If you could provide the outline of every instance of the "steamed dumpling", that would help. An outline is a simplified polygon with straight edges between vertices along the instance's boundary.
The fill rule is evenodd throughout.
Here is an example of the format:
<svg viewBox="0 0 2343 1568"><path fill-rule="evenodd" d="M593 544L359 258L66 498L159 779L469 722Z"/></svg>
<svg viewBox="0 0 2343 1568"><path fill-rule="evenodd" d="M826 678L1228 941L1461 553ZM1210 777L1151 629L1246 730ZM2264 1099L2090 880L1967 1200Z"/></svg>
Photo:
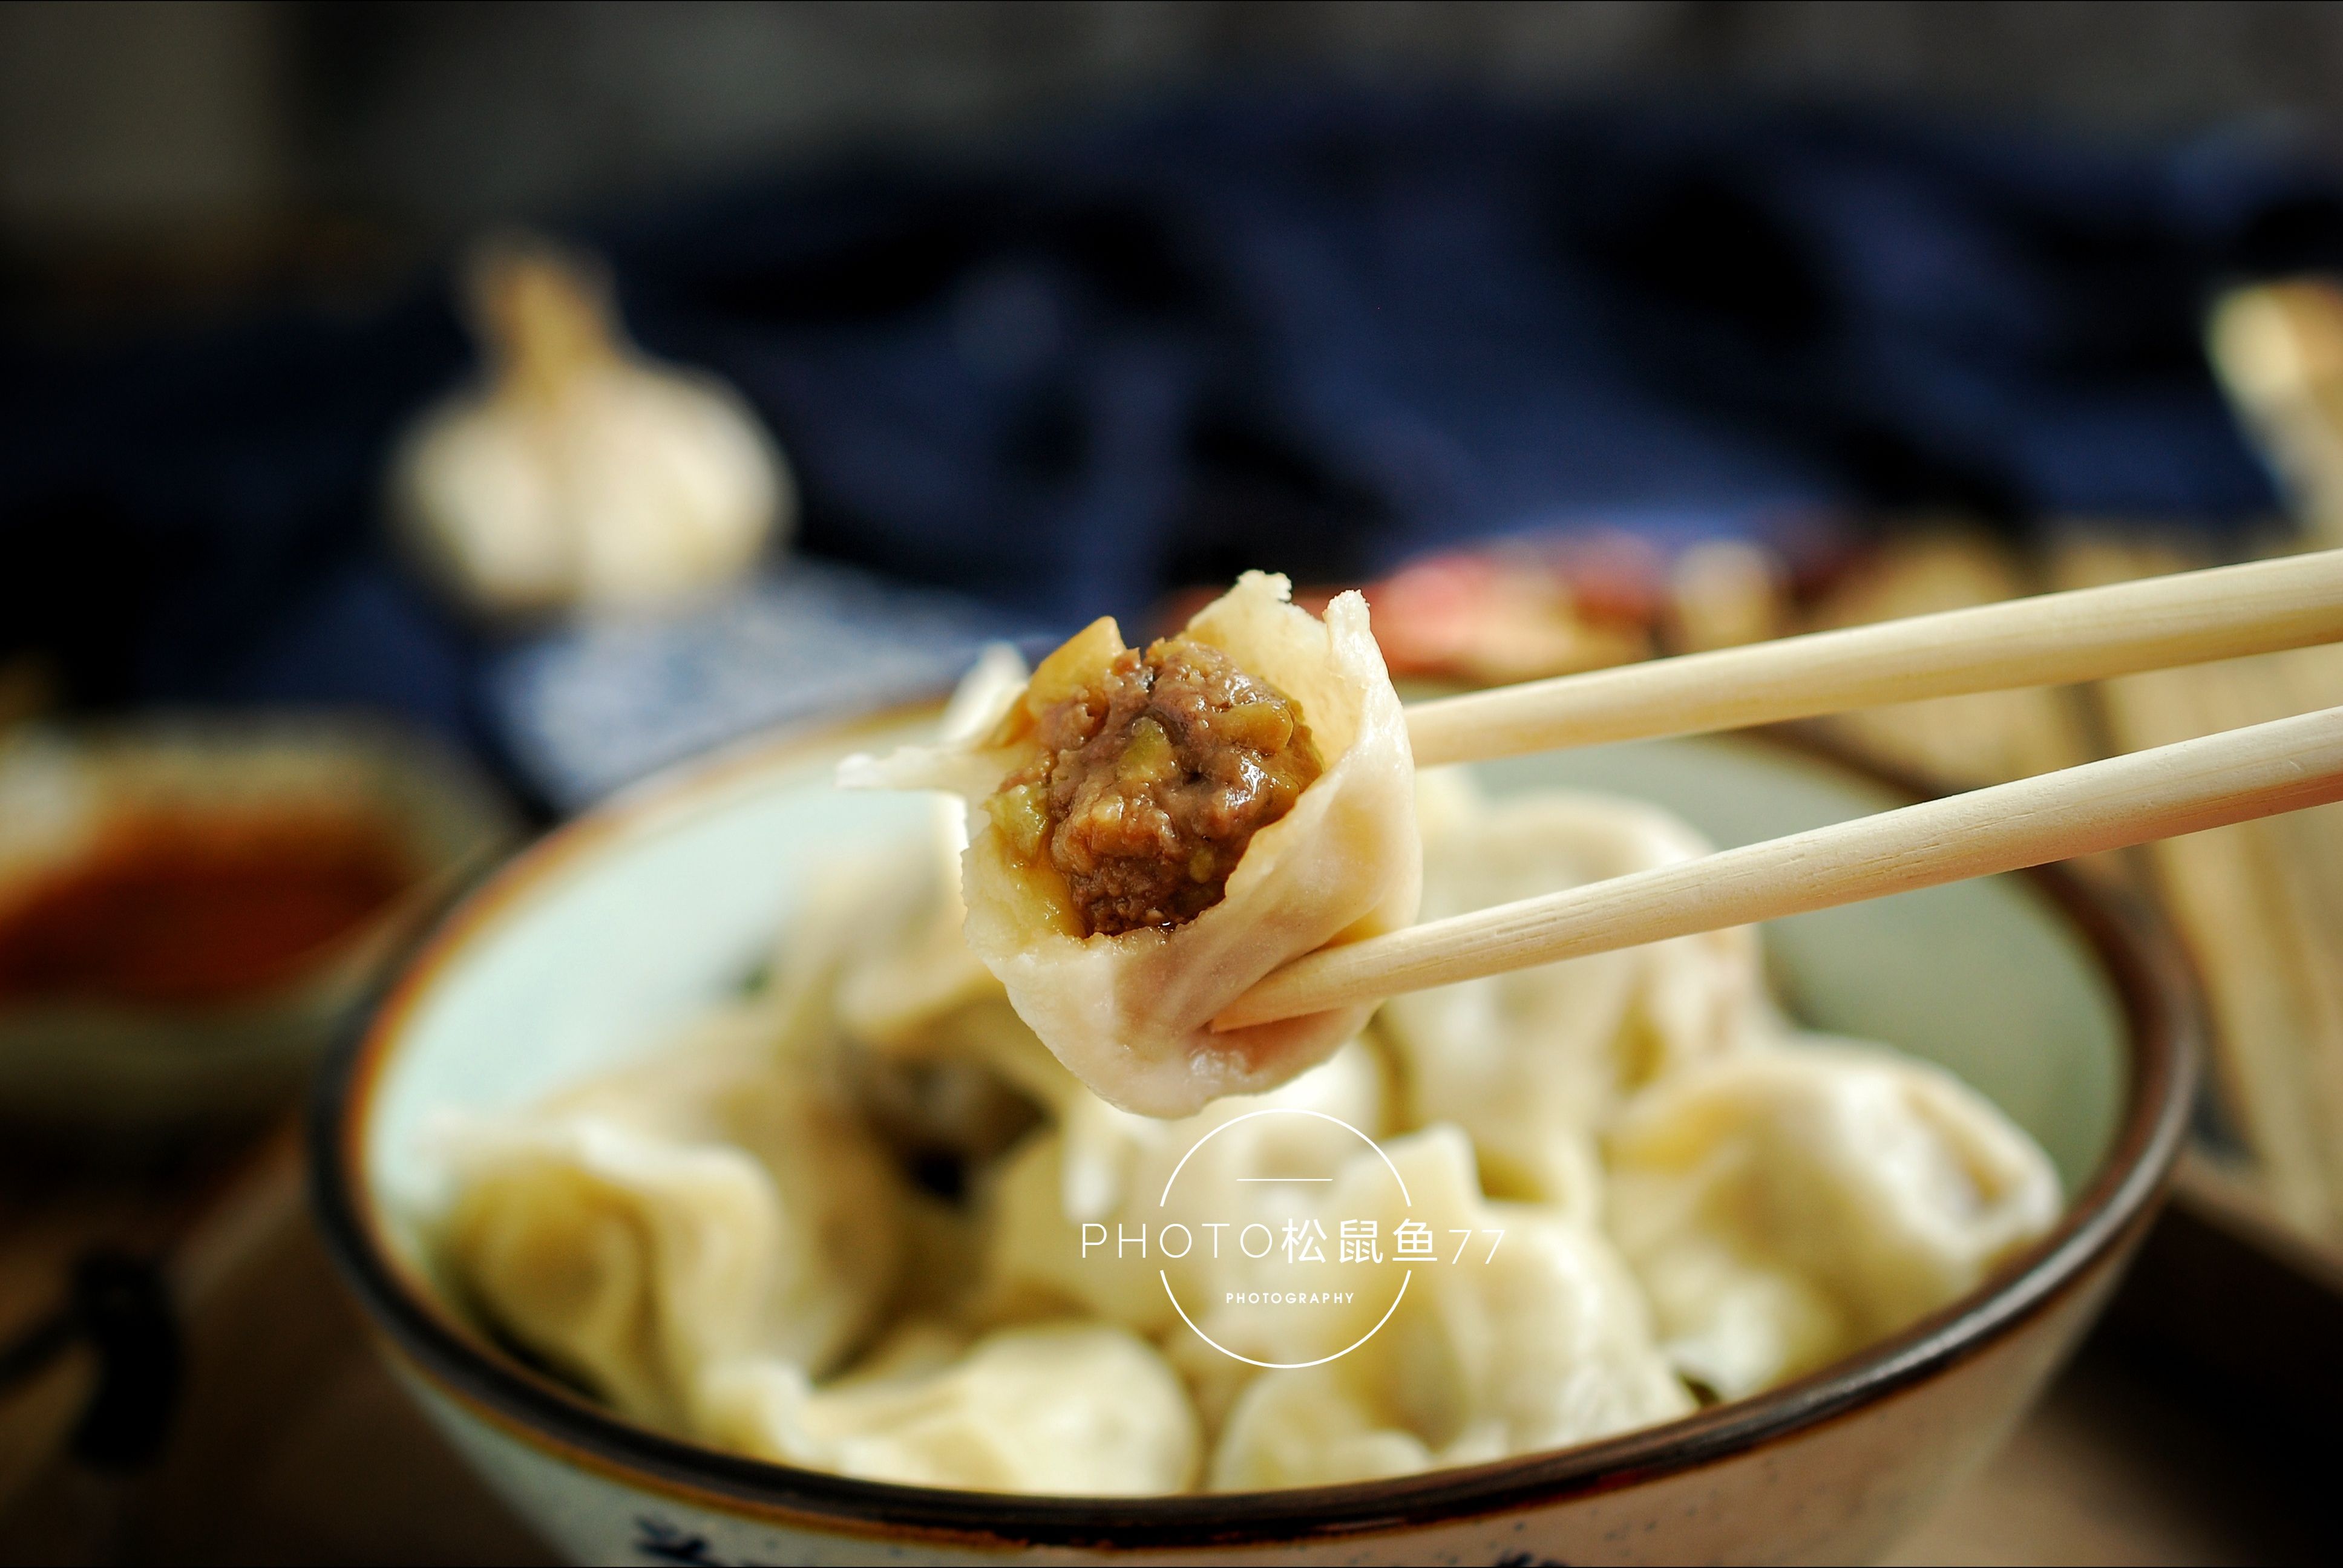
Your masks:
<svg viewBox="0 0 2343 1568"><path fill-rule="evenodd" d="M1473 1138L1484 1178L1499 1194L1562 1205L1592 1221L1601 1212L1594 1136L1622 1100L1645 1082L1738 1046L1766 1024L1755 931L1745 928L1674 939L1391 998L1377 1024L1400 1058L1412 1123L1454 1122ZM1423 920L1433 920L1697 858L1712 848L1676 817L1638 802L1590 794L1551 792L1484 799L1461 769L1432 769L1419 780L1424 847Z"/></svg>
<svg viewBox="0 0 2343 1568"><path fill-rule="evenodd" d="M933 798L923 831L867 843L817 863L805 903L795 912L779 946L769 997L756 1005L784 1020L779 1030L788 1040L848 1043L882 1055L924 1060L955 1054L934 1039L957 1011L970 1004L1006 1000L1006 993L970 949L962 932L967 915L960 892L960 861L968 842L965 809L947 796ZM980 734L996 722L1001 703L1024 684L1024 666L1013 649L1000 645L987 650L942 715L939 730L949 747Z"/></svg>
<svg viewBox="0 0 2343 1568"><path fill-rule="evenodd" d="M1148 1334L1185 1332L1165 1289L1166 1276L1183 1302L1208 1302L1234 1275L1241 1263L1233 1244L1215 1245L1206 1224L1279 1223L1279 1189L1261 1179L1280 1172L1333 1171L1384 1130L1386 1094L1383 1062L1363 1040L1354 1040L1328 1060L1268 1094L1222 1099L1194 1117L1169 1122L1133 1116L1078 1090L1081 1101L1061 1107L1060 1126L1032 1137L1005 1161L993 1193L993 1238L988 1267L988 1292L1001 1311L1032 1301L1071 1304ZM1122 1237L1161 1236L1166 1225L1186 1225L1193 1244L1179 1258L1118 1243ZM1255 1115L1263 1110L1302 1114Z"/></svg>
<svg viewBox="0 0 2343 1568"><path fill-rule="evenodd" d="M1385 1145L1413 1201L1403 1204L1379 1159L1367 1153L1346 1168L1329 1201L1329 1214L1373 1218L1386 1239L1407 1219L1428 1224L1436 1241L1436 1261L1404 1262L1392 1254L1375 1284L1356 1283L1357 1300L1328 1346L1292 1339L1291 1311L1255 1306L1252 1334L1228 1312L1206 1321L1207 1332L1295 1361L1327 1352L1372 1328L1397 1295L1398 1307L1362 1346L1323 1364L1262 1372L1237 1400L1213 1454L1208 1483L1214 1490L1247 1490L1365 1480L1563 1447L1674 1418L1694 1405L1653 1341L1648 1309L1631 1274L1599 1230L1545 1207L1485 1201L1475 1181L1472 1146L1455 1128L1430 1129Z"/></svg>
<svg viewBox="0 0 2343 1568"><path fill-rule="evenodd" d="M1106 1496L1346 1483L1565 1447L1672 1419L1694 1408L1688 1379L1735 1397L1837 1358L1962 1294L2054 1222L2059 1192L2045 1156L1989 1105L1939 1070L1855 1044L1788 1044L1763 994L1753 933L1717 932L1398 998L1362 1033L1359 1010L1225 1038L1203 1032L1216 1010L1283 958L1411 917L1418 890L1431 917L1679 861L1706 849L1692 829L1645 805L1579 794L1482 798L1458 771L1411 775L1401 721L1355 604L1312 619L1252 576L1191 626L1299 701L1323 768L1247 845L1217 899L1160 929L1071 934L1032 858L1002 850L997 786L1034 763L1011 713L1106 650L1111 622L1027 680L1011 656L990 656L947 715L944 745L863 768L865 777L950 784L978 807L939 797L930 830L856 847L811 884L763 992L695 1027L680 1048L518 1114L459 1121L444 1135L458 1196L433 1221L450 1278L497 1329L634 1419L749 1454L880 1481L1000 1492ZM1380 1260L1342 1256L1340 1238L1381 1238ZM1257 1224L1273 1238L1259 1258L1233 1241ZM1292 1245L1312 1223L1329 1258ZM1165 1225L1186 1226L1186 1250L1167 1255Z"/></svg>
<svg viewBox="0 0 2343 1568"><path fill-rule="evenodd" d="M507 1334L634 1419L674 1431L688 1427L697 1369L766 1338L774 1329L763 1309L782 1246L781 1204L769 1176L737 1149L679 1145L616 1125L584 1121L482 1131L468 1156L468 1184L447 1228L448 1255L478 1305ZM818 1345L783 1343L775 1349L807 1353Z"/></svg>
<svg viewBox="0 0 2343 1568"><path fill-rule="evenodd" d="M1371 1009L1357 1007L1214 1035L1209 1020L1272 968L1319 947L1404 926L1414 915L1421 871L1407 728L1357 593L1337 596L1322 620L1292 605L1285 578L1248 572L1231 592L1197 614L1177 641L1218 661L1212 679L1258 697L1207 711L1217 764L1256 782L1305 749L1312 767L1287 778L1286 789L1308 776L1282 814L1252 829L1232 869L1151 815L1172 862L1188 854L1217 899L1192 914L1178 890L1140 888L1116 904L1143 904L1163 919L1124 929L1091 929L1098 911L1053 858L1060 830L1113 820L1129 839L1141 813L1111 793L1089 800L1079 821L1039 818L1034 785L1011 782L1078 766L1042 742L1068 704L1097 703L1135 658L1110 620L1098 623L1046 659L1027 685L994 697L996 721L979 736L845 765L840 779L850 784L956 789L975 802L963 877L968 941L1049 1050L1103 1099L1146 1116L1184 1117L1221 1095L1262 1092L1323 1059L1359 1031ZM1210 779L1177 738L1141 715L1115 769L1182 789ZM1224 738L1248 726L1262 738L1250 749Z"/></svg>
<svg viewBox="0 0 2343 1568"><path fill-rule="evenodd" d="M1729 1399L1752 1392L1834 1361L1957 1299L2053 1226L2061 1202L2057 1178L2042 1151L1987 1101L1944 1070L1870 1046L1805 1043L1731 1055L1655 1084L1624 1111L1608 1136L1610 1230L1652 1297L1668 1353L1684 1373Z"/></svg>
<svg viewBox="0 0 2343 1568"><path fill-rule="evenodd" d="M895 1284L901 1246L900 1186L858 1120L802 1064L777 1072L764 1032L738 1016L704 1026L698 1040L521 1115L450 1119L437 1132L458 1193L440 1226L442 1254L475 1304L507 1334L632 1417L671 1431L690 1429L699 1379L711 1365L755 1352L821 1372L870 1333Z"/></svg>
<svg viewBox="0 0 2343 1568"><path fill-rule="evenodd" d="M1060 1322L996 1332L962 1351L960 1336L935 1325L911 1325L850 1377L817 1389L796 1366L770 1360L725 1368L709 1381L708 1434L713 1441L759 1457L879 1481L993 1492L1093 1496L1160 1494L1188 1490L1199 1467L1202 1442L1196 1415L1177 1376L1152 1346L1121 1329L1100 1323Z"/></svg>
<svg viewBox="0 0 2343 1568"><path fill-rule="evenodd" d="M969 843L965 810L949 796L934 796L926 834L870 851L860 869L862 912L851 920L856 939L837 977L834 1000L839 1026L853 1040L885 1054L937 1057L929 1039L940 1021L970 1004L1007 1001L1006 990L971 951L964 934L967 913L960 890L960 861Z"/></svg>

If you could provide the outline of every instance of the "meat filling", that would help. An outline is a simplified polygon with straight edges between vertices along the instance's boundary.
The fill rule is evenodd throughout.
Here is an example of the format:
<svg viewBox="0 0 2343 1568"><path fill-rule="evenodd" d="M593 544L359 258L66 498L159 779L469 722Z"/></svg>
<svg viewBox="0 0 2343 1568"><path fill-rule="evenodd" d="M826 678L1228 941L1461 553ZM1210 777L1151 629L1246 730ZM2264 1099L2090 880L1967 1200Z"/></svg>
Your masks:
<svg viewBox="0 0 2343 1568"><path fill-rule="evenodd" d="M1100 683L1083 688L1038 718L1041 759L1008 779L991 803L991 817L1016 854L1032 863L1045 855L1069 885L1087 935L1183 924L1223 899L1225 884L1256 831L1282 818L1323 768L1297 702L1206 645L1175 638L1120 654Z"/></svg>

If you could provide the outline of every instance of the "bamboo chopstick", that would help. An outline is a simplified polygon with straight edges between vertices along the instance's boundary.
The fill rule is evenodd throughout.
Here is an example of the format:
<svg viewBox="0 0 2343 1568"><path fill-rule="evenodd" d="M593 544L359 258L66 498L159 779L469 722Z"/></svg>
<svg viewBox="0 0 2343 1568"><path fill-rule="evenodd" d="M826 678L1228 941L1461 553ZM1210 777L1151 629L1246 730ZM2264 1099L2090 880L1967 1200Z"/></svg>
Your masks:
<svg viewBox="0 0 2343 1568"><path fill-rule="evenodd" d="M1931 698L2073 682L2343 640L2343 548L2051 594L1520 684L1409 705L1411 745L1418 766L1492 759L1570 746L1739 728Z"/></svg>
<svg viewBox="0 0 2343 1568"><path fill-rule="evenodd" d="M2278 1213L2309 1234L2333 1234L2343 1213L2343 807L2245 823L2147 846L2147 866L2198 972L2213 1026L2211 1064L2220 1119L2250 1151L2262 1193ZM2160 745L2343 701L2343 644L2124 678L2095 689L2112 742L2125 749ZM2172 544L2097 538L2067 541L2056 566L2060 580L2078 585L2174 570L2187 560Z"/></svg>
<svg viewBox="0 0 2343 1568"><path fill-rule="evenodd" d="M1817 720L1816 734L1900 772L1938 781L1938 793L1993 785L2095 759L2108 753L2087 733L2082 686L2046 686L1967 694L1849 710ZM1956 525L1924 521L1914 532L1896 537L1836 583L1813 606L1810 629L1833 629L2002 602L2044 590L2030 565L2011 544ZM2102 586L2075 582L2061 587Z"/></svg>
<svg viewBox="0 0 2343 1568"><path fill-rule="evenodd" d="M1239 1028L1527 967L1986 875L2343 799L2343 708L2335 708L2103 760L1739 848L1670 866L1435 921L1307 955L1270 974L1213 1020L1214 1030Z"/></svg>

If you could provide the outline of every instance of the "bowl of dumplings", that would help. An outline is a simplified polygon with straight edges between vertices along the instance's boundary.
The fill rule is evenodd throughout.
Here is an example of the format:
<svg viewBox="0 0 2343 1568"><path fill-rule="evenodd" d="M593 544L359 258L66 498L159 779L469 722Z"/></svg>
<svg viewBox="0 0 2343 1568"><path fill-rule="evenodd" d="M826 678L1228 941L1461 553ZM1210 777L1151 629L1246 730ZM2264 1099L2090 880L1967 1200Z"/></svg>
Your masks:
<svg viewBox="0 0 2343 1568"><path fill-rule="evenodd" d="M1255 573L1174 638L1131 650L1104 621L1033 670L990 658L948 706L747 746L642 786L547 838L453 914L318 1088L313 1149L323 1225L397 1376L456 1451L556 1549L575 1562L1111 1561L1531 1563L1868 1559L1990 1457L2090 1322L2144 1231L2176 1152L2193 1082L2192 1000L2161 936L2116 899L2057 871L2003 876L1420 990L1348 1011L1215 1032L1212 1016L1277 964L1322 944L1637 871L1903 803L1890 783L1771 736L1672 739L1419 771L1355 595L1311 617ZM1145 803L1238 839L1175 840L1172 871L1103 859ZM1270 803L1232 829L1248 798L1192 792L1214 766Z"/></svg>

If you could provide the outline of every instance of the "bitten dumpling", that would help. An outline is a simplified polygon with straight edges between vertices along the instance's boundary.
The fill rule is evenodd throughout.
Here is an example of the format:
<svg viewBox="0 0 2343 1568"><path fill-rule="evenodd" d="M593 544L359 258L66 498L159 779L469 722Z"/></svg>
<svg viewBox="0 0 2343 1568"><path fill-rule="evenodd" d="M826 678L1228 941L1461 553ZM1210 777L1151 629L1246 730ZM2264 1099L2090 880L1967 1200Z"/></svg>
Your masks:
<svg viewBox="0 0 2343 1568"><path fill-rule="evenodd" d="M695 1042L518 1116L450 1118L437 1132L458 1193L440 1225L442 1253L468 1296L504 1332L631 1417L673 1432L693 1429L702 1377L710 1367L750 1353L779 1358L820 1373L866 1338L895 1286L902 1243L899 1181L850 1111L833 1101L811 1072L775 1072L767 1040L738 1017L704 1025Z"/></svg>
<svg viewBox="0 0 2343 1568"><path fill-rule="evenodd" d="M1741 1045L1768 1025L1755 931L1742 927L1559 962L1391 998L1377 1022L1401 1061L1409 1123L1454 1122L1473 1138L1484 1180L1498 1195L1560 1205L1599 1222L1601 1195L1594 1139L1618 1104L1643 1083ZM1484 799L1462 769L1429 769L1419 780L1425 869L1422 920L1433 920L1695 858L1712 848L1679 819L1644 803L1593 794L1544 792Z"/></svg>
<svg viewBox="0 0 2343 1568"><path fill-rule="evenodd" d="M1472 1146L1459 1131L1443 1126L1385 1145L1413 1201L1403 1205L1379 1159L1370 1152L1351 1162L1331 1195L1330 1214L1374 1218L1384 1239L1407 1219L1426 1224L1436 1240L1436 1261L1386 1261L1380 1288L1359 1286L1352 1320L1337 1332L1369 1329L1413 1270L1396 1309L1363 1345L1322 1364L1262 1372L1238 1398L1214 1452L1207 1484L1222 1491L1340 1483L1568 1446L1686 1414L1694 1402L1654 1343L1647 1307L1630 1272L1598 1229L1540 1206L1484 1201L1476 1181ZM1296 1356L1303 1345L1278 1342L1291 1312L1255 1308L1261 1332L1250 1335L1224 1312L1205 1320L1227 1340Z"/></svg>
<svg viewBox="0 0 2343 1568"><path fill-rule="evenodd" d="M882 1482L995 1492L1093 1496L1166 1494L1189 1489L1199 1467L1202 1442L1197 1417L1176 1374L1152 1347L1122 1329L1099 1323L1059 1322L995 1332L963 1350L964 1339L937 1325L909 1324L847 1379L816 1389L794 1365L767 1360L729 1367L711 1379L707 1434L712 1441L761 1457Z"/></svg>
<svg viewBox="0 0 2343 1568"><path fill-rule="evenodd" d="M1313 949L1404 926L1414 917L1422 871L1406 724L1356 592L1336 596L1322 620L1292 605L1286 579L1255 572L1195 616L1181 634L1141 649L1126 648L1112 620L1100 620L1047 658L1022 689L1000 690L992 724L940 746L848 761L840 777L848 785L956 789L975 802L963 874L968 941L1049 1050L1103 1099L1146 1116L1184 1117L1221 1095L1262 1092L1319 1061L1360 1030L1371 1009L1362 1006L1214 1035L1209 1020L1271 970Z"/></svg>
<svg viewBox="0 0 2343 1568"><path fill-rule="evenodd" d="M1608 1136L1610 1230L1650 1294L1668 1354L1685 1375L1730 1399L1805 1372L1891 1333L1976 1287L1995 1267L2047 1232L2060 1211L2059 1181L2042 1150L1984 1098L1943 1070L1873 1048L1835 1040L1755 1050L1718 1060L1655 1084L1624 1110Z"/></svg>

